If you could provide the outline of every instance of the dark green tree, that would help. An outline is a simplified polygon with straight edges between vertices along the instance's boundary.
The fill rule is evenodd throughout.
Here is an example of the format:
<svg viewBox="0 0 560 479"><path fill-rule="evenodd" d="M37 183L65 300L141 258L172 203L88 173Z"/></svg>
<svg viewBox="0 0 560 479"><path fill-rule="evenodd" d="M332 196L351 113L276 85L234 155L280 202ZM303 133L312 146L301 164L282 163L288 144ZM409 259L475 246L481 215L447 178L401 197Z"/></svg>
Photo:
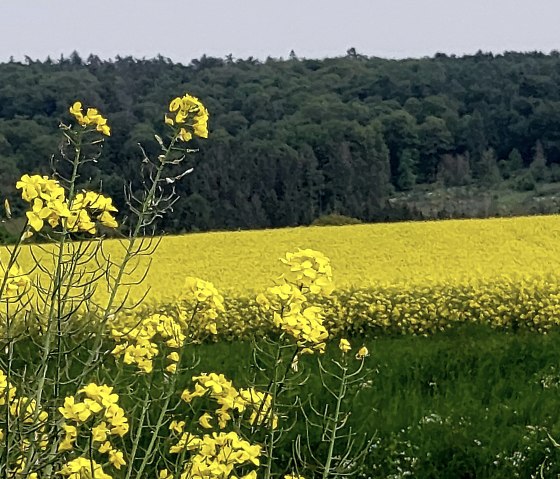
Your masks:
<svg viewBox="0 0 560 479"><path fill-rule="evenodd" d="M497 184L502 180L502 177L499 169L495 151L491 147L483 152L478 164L478 182L483 185L489 187L495 186Z"/></svg>
<svg viewBox="0 0 560 479"><path fill-rule="evenodd" d="M549 170L547 166L547 159L543 149L542 143L538 140L535 145L534 150L533 159L530 165L530 171L532 175L537 182L541 181L545 181L549 179Z"/></svg>
<svg viewBox="0 0 560 479"><path fill-rule="evenodd" d="M409 149L405 149L400 153L397 175L396 185L399 190L406 191L413 189L416 183L416 176L415 171L417 167L418 159L418 154L417 150Z"/></svg>

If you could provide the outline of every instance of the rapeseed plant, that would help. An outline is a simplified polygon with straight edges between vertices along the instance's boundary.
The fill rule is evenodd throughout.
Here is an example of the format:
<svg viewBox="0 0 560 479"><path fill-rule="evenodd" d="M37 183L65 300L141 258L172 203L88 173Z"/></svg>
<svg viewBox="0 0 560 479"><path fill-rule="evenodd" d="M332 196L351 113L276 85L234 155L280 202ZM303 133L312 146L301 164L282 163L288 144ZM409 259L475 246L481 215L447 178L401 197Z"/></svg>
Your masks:
<svg viewBox="0 0 560 479"><path fill-rule="evenodd" d="M16 479L50 479L61 476L70 479L137 479L150 476L162 479L250 479L278 477L303 479L296 464L277 464L275 451L297 404L285 405L283 396L298 394L298 360L301 355L322 355L330 335L323 305L334 291L330 261L322 252L304 248L280 258L285 270L272 287L257 296L253 310L263 328L263 345L255 345L256 360L270 348L273 360L261 368L268 381L262 388L253 381L241 388L218 372L204 372L191 376L192 387L178 387L187 372L195 367L197 358L188 358L189 346L225 332L226 300L211 282L188 275L174 303L149 311L127 300L139 258L153 254L156 245L145 235L158 218L170 211L176 197L174 190L165 188L192 171L186 164L187 145L194 137L208 138L208 111L199 99L187 93L170 101L164 119L168 138L155 137L162 151L156 159L149 159L141 148L142 162L148 173L142 193L127 188L126 202L133 215L128 222L119 222L113 200L100 192L79 189L78 182L84 164L97 159L99 145L112 133L108 120L96 109L76 101L68 110L76 124L60 125L65 141L52 176L25 174L16 184L27 207L25 226L6 263L1 264L0 300L6 307L1 316L0 402L0 476ZM30 250L36 264L28 270L19 261L23 243L35 234L51 243ZM127 236L120 242L124 252L116 259L104 249L103 227ZM332 445L343 424L338 414L324 417L326 430L333 430ZM350 342L344 338L339 344L344 365L349 360ZM344 398L352 373L342 376L340 402ZM332 446L322 470L331 472ZM32 344L34 354L24 357L21 352ZM235 325L231 335L243 334L243 329ZM363 361L368 352L361 349L357 355ZM105 296L94 295L101 286Z"/></svg>

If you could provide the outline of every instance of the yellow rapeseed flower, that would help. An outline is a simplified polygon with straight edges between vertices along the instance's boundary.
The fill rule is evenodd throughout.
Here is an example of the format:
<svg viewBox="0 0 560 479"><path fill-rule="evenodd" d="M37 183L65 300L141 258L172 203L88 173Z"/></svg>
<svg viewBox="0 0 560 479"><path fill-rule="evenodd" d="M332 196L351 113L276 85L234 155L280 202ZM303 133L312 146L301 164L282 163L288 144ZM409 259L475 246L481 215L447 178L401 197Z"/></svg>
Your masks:
<svg viewBox="0 0 560 479"><path fill-rule="evenodd" d="M203 428L210 429L214 427L210 424L211 419L212 421L212 416L208 413L204 413L199 419L198 422Z"/></svg>
<svg viewBox="0 0 560 479"><path fill-rule="evenodd" d="M350 351L351 350L351 346L348 340L346 339L341 339L339 343L339 349L344 353L346 353Z"/></svg>
<svg viewBox="0 0 560 479"><path fill-rule="evenodd" d="M193 135L203 138L208 138L208 124L209 115L207 110L199 99L186 93L183 97L177 97L172 100L169 105L169 112L174 113L173 117L166 114L164 118L165 123L175 129L180 139L185 142L191 141Z"/></svg>
<svg viewBox="0 0 560 479"><path fill-rule="evenodd" d="M61 476L68 476L68 479L112 479L112 477L104 472L102 466L92 459L84 457L78 457L63 465L59 473Z"/></svg>
<svg viewBox="0 0 560 479"><path fill-rule="evenodd" d="M84 115L81 102L77 101L69 108L69 111L82 127L86 128L91 125L95 127L95 130L106 136L110 136L110 128L107 124L107 119L102 116L96 108L88 108L86 114Z"/></svg>
<svg viewBox="0 0 560 479"><path fill-rule="evenodd" d="M364 346L362 346L358 351L356 355L356 359L361 360L362 360L366 357L369 356L369 352L367 348Z"/></svg>

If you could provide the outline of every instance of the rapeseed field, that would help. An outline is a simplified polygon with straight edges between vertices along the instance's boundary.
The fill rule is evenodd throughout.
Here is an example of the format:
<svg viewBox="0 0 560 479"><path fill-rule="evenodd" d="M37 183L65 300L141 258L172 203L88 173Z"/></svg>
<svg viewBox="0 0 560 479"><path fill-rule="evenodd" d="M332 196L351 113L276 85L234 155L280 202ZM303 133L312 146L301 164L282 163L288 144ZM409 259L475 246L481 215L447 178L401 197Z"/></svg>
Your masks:
<svg viewBox="0 0 560 479"><path fill-rule="evenodd" d="M502 277L546 277L560 272L560 216L465 220L357 225L329 227L306 227L273 230L205 233L165 237L152 257L152 265L146 281L151 288L150 298L167 298L181 293L185 276L195 275L210 281L222 292L246 295L261 291L270 285L271 276L280 271L278 259L288 251L310 248L320 251L330 258L337 288L402 285L419 286L438 284L459 284L496 279ZM119 249L115 242L109 242L110 248Z"/></svg>
<svg viewBox="0 0 560 479"><path fill-rule="evenodd" d="M390 333L425 335L464 323L488 324L495 328L507 330L526 329L541 332L549 331L560 322L560 287L556 275L560 265L560 216L493 219L297 228L277 230L207 233L165 237L152 257L152 265L145 282L150 288L147 304L151 310L168 307L184 294L184 277L196 276L212 282L225 297L225 310L218 320L220 335L216 338L239 339L266 331L256 296L272 284L274 277L280 275L283 252L308 247L323 252L331 259L335 288L333 295L320 299L331 335L357 334L374 335ZM118 242L109 242L109 249L117 251Z"/></svg>
<svg viewBox="0 0 560 479"><path fill-rule="evenodd" d="M404 288L439 284L454 285L493 280L505 277L512 279L555 276L560 269L560 215L511 218L353 225L328 227L303 227L271 230L203 233L163 237L156 251L149 258L151 266L143 287L150 286L149 299L153 301L170 299L181 294L186 276L197 276L212 282L223 293L247 296L261 291L270 285L271 278L279 268L278 259L288 251L310 248L321 251L331 259L336 288L366 288L372 286L398 286ZM116 259L121 254L122 248L117 240L105 241L104 250ZM140 262L147 265L148 257L141 258Z"/></svg>
<svg viewBox="0 0 560 479"><path fill-rule="evenodd" d="M219 334L215 339L240 339L263 333L267 328L262 322L262 312L256 299L258 294L265 291L281 273L280 258L288 251L309 248L322 252L331 259L335 289L330 297L320 299L331 335L358 334L375 335L387 333L425 335L464 323L488 324L495 328L509 330L526 329L545 333L560 323L560 286L555 273L560 270L560 216L494 219L314 227L256 231L216 232L163 237L154 253L137 258L139 266L131 277L140 279L147 268L147 275L140 285L131 286L130 302L147 294L144 306L135 310L141 317L154 311L166 311L185 295L185 277L198 277L211 282L225 298L225 310L218 317ZM49 247L34 245L23 251L23 265L32 265L37 258L48 254ZM118 262L124 250L119 240L104 241L103 254ZM102 301L108 292L100 286L94 296Z"/></svg>
<svg viewBox="0 0 560 479"><path fill-rule="evenodd" d="M395 223L293 228L270 230L201 233L163 237L157 249L149 258L151 265L143 288L150 286L150 300L168 300L182 293L185 276L198 276L212 282L223 293L247 296L261 291L270 285L271 278L278 269L278 259L288 251L311 248L322 252L331 259L336 288L366 288L372 286L395 286L407 287L440 284L464 284L498 279L504 277L511 279L555 276L560 274L560 216L534 216L530 217ZM123 249L118 240L105 241L104 250L116 260ZM139 260L147 266L148 256ZM36 246L32 246L36 255L41 255ZM27 250L24 262L31 261Z"/></svg>
<svg viewBox="0 0 560 479"><path fill-rule="evenodd" d="M146 281L150 288L150 298L166 299L181 293L185 276L199 276L213 282L222 292L246 295L260 291L270 285L271 276L278 270L278 258L298 248L311 248L322 252L330 258L337 288L402 285L419 286L438 284L459 284L491 280L506 276L512 278L554 276L560 269L560 216L545 216L474 220L455 220L431 222L412 222L324 227L304 227L288 229L230 232L217 232L165 237L152 257L152 265ZM109 251L118 255L119 246L113 241L109 241Z"/></svg>

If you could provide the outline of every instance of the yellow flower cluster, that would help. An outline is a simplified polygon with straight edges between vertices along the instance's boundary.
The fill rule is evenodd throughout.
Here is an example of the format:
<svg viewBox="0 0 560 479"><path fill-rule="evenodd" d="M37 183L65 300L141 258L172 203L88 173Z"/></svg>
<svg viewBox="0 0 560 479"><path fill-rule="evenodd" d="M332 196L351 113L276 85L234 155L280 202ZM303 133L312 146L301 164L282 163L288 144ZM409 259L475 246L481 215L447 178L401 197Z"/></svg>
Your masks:
<svg viewBox="0 0 560 479"><path fill-rule="evenodd" d="M236 476L235 468L250 464L256 466L260 465L261 446L250 443L239 436L237 432L214 432L210 435L206 434L201 437L188 433L184 434L185 439L180 448L173 452L189 451L193 453L186 462L183 472L179 475L179 479L257 479L257 472L254 470L242 476ZM162 470L159 475L160 479L172 477L168 470Z"/></svg>
<svg viewBox="0 0 560 479"><path fill-rule="evenodd" d="M126 464L122 452L112 446L108 438L112 435L121 437L128 433L129 425L124 411L118 404L119 396L114 392L112 387L91 383L78 391L78 393L83 393L85 397L82 401L76 401L75 397L71 396L66 397L63 406L58 410L66 421L63 425L65 436L59 445L59 451L70 451L75 448L75 444L80 436L80 427L91 419L87 436L100 454L107 454L109 461L115 468L119 469ZM91 459L79 458L69 462L59 472L67 475L78 472L76 470L82 459L89 461Z"/></svg>
<svg viewBox="0 0 560 479"><path fill-rule="evenodd" d="M187 339L192 342L198 341L203 333L218 334L216 320L219 313L224 311L223 299L212 283L193 277L188 277L185 282L184 292L177 304L164 313L151 313L143 317L136 314L129 315L123 314L117 316L108 323L111 331L111 335L117 344L111 353L118 357L122 356L125 364L134 364L145 373L153 372L153 360L160 355L160 343L164 343L166 347L172 350L166 357L167 361L166 372L175 373L180 359L179 351Z"/></svg>
<svg viewBox="0 0 560 479"><path fill-rule="evenodd" d="M282 275L279 282L276 286L268 288L266 294L259 294L256 299L263 311L273 311L273 324L287 333L295 339L302 353L324 352L329 333L323 324L323 312L321 307L307 305L308 298L307 294L326 296L330 295L333 289L332 282L332 273L329 260L322 253L308 249L292 253L287 253L281 260L290 270Z"/></svg>
<svg viewBox="0 0 560 479"><path fill-rule="evenodd" d="M174 98L169 105L169 111L173 115L165 115L165 123L173 127L179 127L178 134L180 139L186 142L190 141L194 135L203 138L208 138L208 129L207 125L209 117L208 111L198 98L185 93L183 97Z"/></svg>
<svg viewBox="0 0 560 479"><path fill-rule="evenodd" d="M87 231L88 233L95 234L95 224L91 219L91 215L102 225L109 228L117 228L118 224L112 214L118 211L116 207L112 204L112 199L101 194L89 191L85 191L77 194L70 206L70 214L65 225L70 232L81 231Z"/></svg>
<svg viewBox="0 0 560 479"><path fill-rule="evenodd" d="M285 273L281 276L287 283L295 285L304 293L308 292L312 294L327 296L333 291L334 287L332 281L332 270L329 259L321 252L310 249L299 250L294 253L286 253L285 257L279 260L288 267L289 271Z"/></svg>
<svg viewBox="0 0 560 479"><path fill-rule="evenodd" d="M1 298L3 301L18 300L29 290L30 280L28 276L22 271L20 267L15 264L10 267L7 277L4 290ZM4 278L5 272L1 266L0 269L0 282Z"/></svg>
<svg viewBox="0 0 560 479"><path fill-rule="evenodd" d="M59 472L60 475L69 477L67 479L94 479L112 479L112 476L104 472L102 466L92 459L83 457L78 457L65 464Z"/></svg>
<svg viewBox="0 0 560 479"><path fill-rule="evenodd" d="M46 220L52 228L61 225L71 232L86 232L92 234L96 234L96 225L94 219L104 226L111 228L115 228L119 225L112 214L117 211L111 199L98 193L88 191L78 193L72 202L67 200L64 188L57 181L46 176L24 174L16 184L16 188L22 190L22 199L31 204L31 210L26 212L27 219L31 228L38 233L43 227Z"/></svg>
<svg viewBox="0 0 560 479"><path fill-rule="evenodd" d="M325 349L328 336L328 332L323 323L323 312L321 308L317 306L302 307L302 303L288 303L287 308L281 313L274 311L274 324L290 334L297 342L298 346L302 348L302 353L311 354L316 351L322 353Z"/></svg>
<svg viewBox="0 0 560 479"><path fill-rule="evenodd" d="M107 119L100 114L96 108L88 108L86 114L84 115L81 102L77 101L69 108L69 111L76 119L81 126L85 128L90 126L95 128L95 130L107 136L110 136L110 128L107 123Z"/></svg>
<svg viewBox="0 0 560 479"><path fill-rule="evenodd" d="M125 364L134 364L145 373L151 373L153 369L153 362L160 352L158 344L162 342L169 348L174 350L166 356L169 361L166 370L172 373L176 371L179 355L177 351L181 348L186 338L184 333L185 327L176 319L169 315L155 313L140 319L135 316L119 315L110 324L112 337L117 344L111 353L117 357L122 356Z"/></svg>
<svg viewBox="0 0 560 479"><path fill-rule="evenodd" d="M236 412L243 417L252 425L264 424L272 421L272 427L276 429L278 422L278 417L271 412L271 394L261 392L251 388L237 390L230 381L223 374L209 373L204 373L199 376L194 376L194 391L184 390L181 396L182 400L189 403L195 398L207 396L219 405L215 412L218 427L223 430L233 418L232 414ZM209 413L205 413L199 420L199 424L204 428L209 429L214 427L210 421L214 419Z"/></svg>
<svg viewBox="0 0 560 479"><path fill-rule="evenodd" d="M212 334L217 334L216 317L225 311L224 304L224 299L212 283L195 277L187 277L181 299L182 306L181 313L184 319L187 323L196 322L188 326L201 329Z"/></svg>

